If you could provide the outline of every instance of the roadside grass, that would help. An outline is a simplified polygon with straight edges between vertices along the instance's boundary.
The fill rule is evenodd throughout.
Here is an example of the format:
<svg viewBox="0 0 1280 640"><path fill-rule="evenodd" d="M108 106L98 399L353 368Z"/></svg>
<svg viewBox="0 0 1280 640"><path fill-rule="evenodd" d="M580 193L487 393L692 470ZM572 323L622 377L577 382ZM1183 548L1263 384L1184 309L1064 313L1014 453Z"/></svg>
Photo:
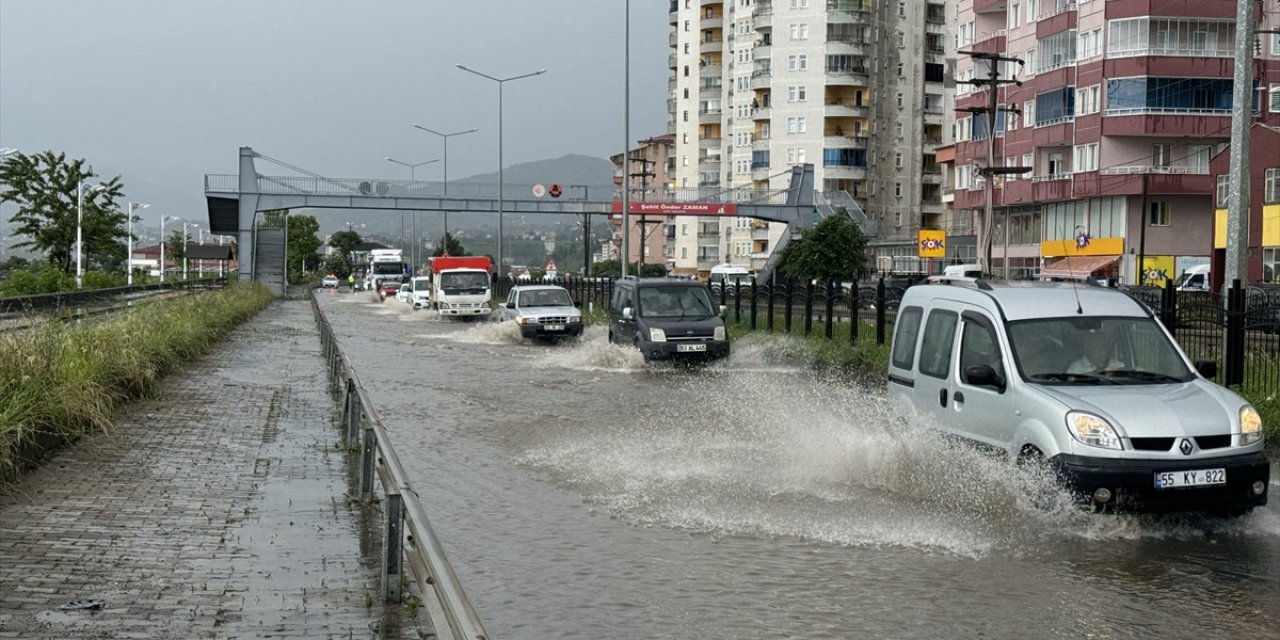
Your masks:
<svg viewBox="0 0 1280 640"><path fill-rule="evenodd" d="M18 452L43 434L67 443L92 430L108 431L115 411L126 402L146 395L166 373L202 354L232 329L267 306L274 297L260 284L235 282L226 289L195 295L177 296L92 322L45 322L28 329L0 333L0 478L14 477L19 470Z"/></svg>

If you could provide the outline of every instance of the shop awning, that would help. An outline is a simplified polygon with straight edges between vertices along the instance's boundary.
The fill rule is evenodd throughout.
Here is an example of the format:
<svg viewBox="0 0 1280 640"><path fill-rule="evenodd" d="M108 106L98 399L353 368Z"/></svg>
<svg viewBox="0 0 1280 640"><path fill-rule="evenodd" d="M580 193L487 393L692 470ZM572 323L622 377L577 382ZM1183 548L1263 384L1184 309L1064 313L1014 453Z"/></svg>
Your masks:
<svg viewBox="0 0 1280 640"><path fill-rule="evenodd" d="M1119 260L1119 256L1068 256L1060 259L1042 269L1040 274L1042 278L1057 278L1086 279L1111 266Z"/></svg>

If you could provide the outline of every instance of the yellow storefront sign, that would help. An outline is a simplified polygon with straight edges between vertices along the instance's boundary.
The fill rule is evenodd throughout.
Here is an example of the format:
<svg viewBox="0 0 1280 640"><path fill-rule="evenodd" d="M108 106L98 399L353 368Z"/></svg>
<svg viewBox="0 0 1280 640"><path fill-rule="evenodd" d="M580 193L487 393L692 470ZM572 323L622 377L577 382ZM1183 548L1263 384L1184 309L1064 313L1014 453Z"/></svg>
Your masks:
<svg viewBox="0 0 1280 640"><path fill-rule="evenodd" d="M1109 238L1090 238L1082 247L1076 239L1045 241L1041 241L1041 256L1048 257L1087 256L1120 255L1124 254L1124 237L1111 237Z"/></svg>
<svg viewBox="0 0 1280 640"><path fill-rule="evenodd" d="M1142 263L1142 273L1141 284L1161 287L1165 286L1167 280L1177 276L1174 256L1145 256Z"/></svg>
<svg viewBox="0 0 1280 640"><path fill-rule="evenodd" d="M945 258L945 232L941 230L919 230L917 244L918 253L918 257L925 258Z"/></svg>

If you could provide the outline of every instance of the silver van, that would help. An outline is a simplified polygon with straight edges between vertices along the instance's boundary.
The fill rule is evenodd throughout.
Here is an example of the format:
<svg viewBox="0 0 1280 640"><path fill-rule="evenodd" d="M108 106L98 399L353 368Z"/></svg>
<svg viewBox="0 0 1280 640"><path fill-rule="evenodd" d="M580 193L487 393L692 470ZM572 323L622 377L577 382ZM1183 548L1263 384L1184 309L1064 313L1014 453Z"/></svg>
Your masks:
<svg viewBox="0 0 1280 640"><path fill-rule="evenodd" d="M1000 282L979 279L913 286L904 293L898 311L888 370L888 392L897 406L927 415L943 432L1003 454L1011 461L1046 465L1085 502L1100 510L1206 511L1235 515L1266 503L1269 477L1260 414L1237 394L1208 380L1217 368L1213 362L1192 363L1149 309L1122 291L1083 284L1039 282Z"/></svg>

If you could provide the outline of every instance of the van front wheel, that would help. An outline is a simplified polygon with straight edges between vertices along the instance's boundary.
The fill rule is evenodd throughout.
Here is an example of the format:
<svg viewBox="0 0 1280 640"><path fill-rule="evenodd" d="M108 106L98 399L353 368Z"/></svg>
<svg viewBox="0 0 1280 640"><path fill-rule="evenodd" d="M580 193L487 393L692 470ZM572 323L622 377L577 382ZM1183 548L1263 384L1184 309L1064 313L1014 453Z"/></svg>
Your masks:
<svg viewBox="0 0 1280 640"><path fill-rule="evenodd" d="M1028 445L1021 450L1017 459L1017 465L1022 475L1022 490L1029 504L1038 511L1047 512L1054 510L1057 506L1057 491L1058 487L1057 478L1043 452L1033 445Z"/></svg>

